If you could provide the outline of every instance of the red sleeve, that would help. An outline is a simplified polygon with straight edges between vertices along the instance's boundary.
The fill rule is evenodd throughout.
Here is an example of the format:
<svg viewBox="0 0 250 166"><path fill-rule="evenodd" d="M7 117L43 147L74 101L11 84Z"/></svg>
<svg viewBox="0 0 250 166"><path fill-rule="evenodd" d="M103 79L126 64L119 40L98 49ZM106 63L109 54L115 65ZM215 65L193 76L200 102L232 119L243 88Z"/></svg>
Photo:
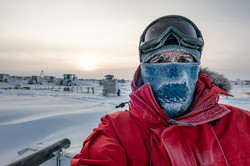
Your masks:
<svg viewBox="0 0 250 166"><path fill-rule="evenodd" d="M94 130L84 142L83 147L80 153L73 157L70 164L72 166L84 166L88 165L113 166L120 166L127 165L127 159L126 154L116 135L111 122L107 116L106 116L101 119L101 123L99 124L98 128L94 129Z"/></svg>

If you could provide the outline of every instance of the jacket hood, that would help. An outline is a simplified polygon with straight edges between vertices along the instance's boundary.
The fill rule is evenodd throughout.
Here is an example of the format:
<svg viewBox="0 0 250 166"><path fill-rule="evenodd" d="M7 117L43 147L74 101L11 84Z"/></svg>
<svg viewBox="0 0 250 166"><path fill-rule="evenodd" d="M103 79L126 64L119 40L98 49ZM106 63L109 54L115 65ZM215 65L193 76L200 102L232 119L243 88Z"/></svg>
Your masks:
<svg viewBox="0 0 250 166"><path fill-rule="evenodd" d="M211 83L217 86L223 90L229 93L231 91L232 87L232 86L229 80L222 74L216 73L218 72L213 71L206 67L201 67L200 69L200 73L203 73L209 76L211 80Z"/></svg>

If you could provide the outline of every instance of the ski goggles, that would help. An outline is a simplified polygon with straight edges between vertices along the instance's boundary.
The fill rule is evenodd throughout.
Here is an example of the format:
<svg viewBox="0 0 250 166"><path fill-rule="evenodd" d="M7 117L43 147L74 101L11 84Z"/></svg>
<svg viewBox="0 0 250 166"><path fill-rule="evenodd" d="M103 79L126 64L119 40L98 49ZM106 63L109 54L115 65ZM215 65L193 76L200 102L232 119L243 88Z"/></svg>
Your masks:
<svg viewBox="0 0 250 166"><path fill-rule="evenodd" d="M201 52L204 44L203 39L201 33L194 23L188 19L184 17L180 16L165 16L158 19L153 22L146 28L141 36L140 41L140 47L139 45L140 54L150 52L150 51L158 49L165 45L170 45L173 43L169 42L173 39L179 42L174 44L197 50Z"/></svg>

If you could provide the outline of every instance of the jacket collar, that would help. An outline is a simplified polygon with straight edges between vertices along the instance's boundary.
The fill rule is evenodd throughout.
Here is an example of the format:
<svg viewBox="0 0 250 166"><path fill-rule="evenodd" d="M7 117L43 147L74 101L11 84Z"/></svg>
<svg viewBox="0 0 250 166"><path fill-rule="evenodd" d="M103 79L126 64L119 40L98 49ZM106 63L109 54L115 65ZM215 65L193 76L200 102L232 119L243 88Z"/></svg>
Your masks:
<svg viewBox="0 0 250 166"><path fill-rule="evenodd" d="M183 125L190 125L194 126L210 122L220 118L230 112L230 110L223 106L218 103L219 98L219 94L230 95L228 93L212 83L210 78L207 74L203 73L199 73L199 78L197 82L195 93L192 105L191 105L189 113L186 114L178 118L174 119L170 119L163 111L159 106L156 101L154 97L151 89L150 84L142 84L140 78L140 72L141 70L139 66L134 76L134 79L131 84L132 92L130 95L131 100L130 101L131 113L138 119L143 123L150 128L156 128L162 125L176 124Z"/></svg>

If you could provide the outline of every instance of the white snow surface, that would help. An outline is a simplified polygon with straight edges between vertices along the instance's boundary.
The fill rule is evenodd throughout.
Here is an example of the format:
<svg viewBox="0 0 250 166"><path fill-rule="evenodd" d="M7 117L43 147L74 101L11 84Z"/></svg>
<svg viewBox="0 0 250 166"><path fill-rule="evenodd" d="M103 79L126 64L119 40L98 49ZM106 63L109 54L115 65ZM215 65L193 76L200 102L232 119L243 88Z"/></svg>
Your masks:
<svg viewBox="0 0 250 166"><path fill-rule="evenodd" d="M129 109L127 104L124 108L117 109L114 107L120 104L120 103L129 101L129 95L131 91L130 86L131 82L119 83L119 87L121 90L121 96L114 95L106 97L102 96L102 86L100 86L98 81L81 81L81 87L83 92L77 92L76 87L73 92L48 90L46 86L38 86L21 83L19 84L23 87L30 87L30 90L18 89L12 89L18 82L6 83L0 83L0 146L1 150L0 157L0 165L6 165L24 157L52 144L63 138L68 138L71 142L70 148L63 150L62 166L69 165L71 158L75 155L80 152L83 142L86 138L98 124L100 122L100 118L106 114L121 110ZM235 97L221 97L220 103L223 103L236 106L250 111L250 95L245 94L250 92L250 86L233 86L231 93ZM45 166L56 165L56 160L55 157L41 165ZM95 94L87 94L87 87L95 87ZM17 153L21 151L25 152L21 156Z"/></svg>

